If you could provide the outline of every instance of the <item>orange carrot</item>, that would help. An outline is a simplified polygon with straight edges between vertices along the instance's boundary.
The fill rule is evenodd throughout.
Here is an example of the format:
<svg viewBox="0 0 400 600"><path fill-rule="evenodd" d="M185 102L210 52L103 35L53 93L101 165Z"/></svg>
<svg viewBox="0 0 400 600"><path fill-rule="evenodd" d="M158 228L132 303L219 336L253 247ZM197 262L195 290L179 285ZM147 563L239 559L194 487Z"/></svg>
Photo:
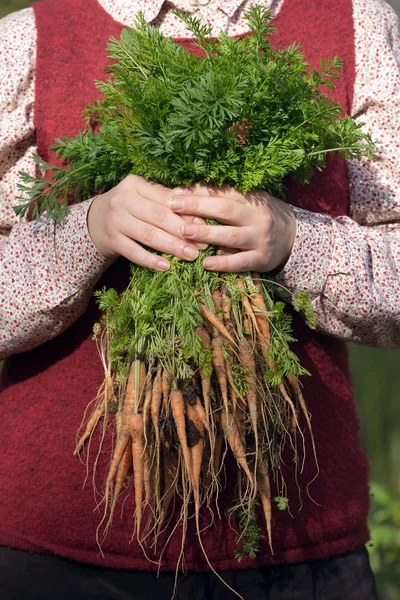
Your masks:
<svg viewBox="0 0 400 600"><path fill-rule="evenodd" d="M151 404L150 409L152 422L155 430L157 447L158 449L160 444L159 427L159 417L162 398L162 367L160 366L157 371L156 375L154 379L152 389Z"/></svg>
<svg viewBox="0 0 400 600"><path fill-rule="evenodd" d="M215 327L224 338L234 344L235 342L233 338L228 331L223 323L220 322L219 318L204 305L200 304L199 308L201 316L205 319Z"/></svg>
<svg viewBox="0 0 400 600"><path fill-rule="evenodd" d="M253 281L256 286L258 291L252 296L251 300L258 325L260 330L260 334L263 341L263 346L262 346L264 357L267 357L271 341L270 331L268 317L268 313L262 293L261 283L259 279L253 273Z"/></svg>
<svg viewBox="0 0 400 600"><path fill-rule="evenodd" d="M191 459L189 449L187 442L185 418L185 404L182 393L178 388L175 380L170 393L170 403L171 409L183 455L185 466L191 481Z"/></svg>
<svg viewBox="0 0 400 600"><path fill-rule="evenodd" d="M222 298L220 293L218 289L216 289L212 292L212 296L214 308L215 313L220 322L223 322L222 303Z"/></svg>
<svg viewBox="0 0 400 600"><path fill-rule="evenodd" d="M159 485L160 475L160 442L159 419L162 396L162 368L160 364L157 370L157 372L153 382L151 402L150 412L156 438L156 444L155 453L156 457L155 468L155 486L154 484L157 510L159 509L161 500L160 497Z"/></svg>
<svg viewBox="0 0 400 600"><path fill-rule="evenodd" d="M221 295L222 299L223 319L226 324L232 323L231 322L231 314L230 316L232 302L229 294L227 290L225 289L224 288ZM228 325L227 328L229 330Z"/></svg>
<svg viewBox="0 0 400 600"><path fill-rule="evenodd" d="M171 386L171 381L170 377L165 369L164 368L162 375L162 413L166 418L168 415L168 403Z"/></svg>
<svg viewBox="0 0 400 600"><path fill-rule="evenodd" d="M258 451L258 410L257 401L256 378L255 379L256 369L254 355L248 341L245 337L241 337L239 345L239 358L242 365L246 370L246 379L248 386L246 397L250 419L255 437L256 441L256 454Z"/></svg>
<svg viewBox="0 0 400 600"><path fill-rule="evenodd" d="M144 454L142 459L143 461L143 480L145 495L145 503L147 506L150 502L151 494L151 476L150 461L150 457L149 448L144 447Z"/></svg>
<svg viewBox="0 0 400 600"><path fill-rule="evenodd" d="M254 482L246 458L245 446L242 444L241 437L237 424L234 418L230 413L228 417L224 411L220 412L221 426L226 439L238 463L246 474L250 483Z"/></svg>
<svg viewBox="0 0 400 600"><path fill-rule="evenodd" d="M228 387L227 383L227 379L224 356L223 349L223 345L222 340L220 336L215 336L212 340L213 355L212 356L213 364L218 381L219 386L226 412L229 410Z"/></svg>
<svg viewBox="0 0 400 600"><path fill-rule="evenodd" d="M272 510L270 482L267 463L260 454L257 458L257 483L264 514L271 553L273 554L272 541L272 531L271 526Z"/></svg>
<svg viewBox="0 0 400 600"><path fill-rule="evenodd" d="M191 473L194 499L195 503L195 512L196 520L198 519L200 507L200 477L202 461L202 457L204 442L204 432L203 425L195 407L187 403L187 415L189 423L192 422L199 434L199 438L195 444L190 447L191 463Z"/></svg>
<svg viewBox="0 0 400 600"><path fill-rule="evenodd" d="M119 464L116 478L115 487L113 493L113 497L112 504L110 512L110 521L114 512L117 500L120 493L125 482L127 475L129 471L132 466L132 449L131 444L128 444L125 451L122 459Z"/></svg>
<svg viewBox="0 0 400 600"><path fill-rule="evenodd" d="M194 406L197 416L198 420L200 421L205 430L209 433L210 433L210 427L205 410L201 402L201 400L197 395L196 397L196 403Z"/></svg>
<svg viewBox="0 0 400 600"><path fill-rule="evenodd" d="M147 438L146 434L149 418L149 412L151 407L153 382L149 376L146 384L145 395L143 406L143 417L144 423L145 437Z"/></svg>
<svg viewBox="0 0 400 600"><path fill-rule="evenodd" d="M86 425L85 431L79 440L73 453L74 456L78 454L82 448L86 440L89 438L96 427L99 421L105 412L105 404L103 399L101 399L90 417Z"/></svg>
<svg viewBox="0 0 400 600"><path fill-rule="evenodd" d="M239 279L236 284L237 289L242 292L242 303L247 314L249 318L252 323L255 330L260 334L259 326L251 305L250 301L246 293L246 289L243 281Z"/></svg>
<svg viewBox="0 0 400 600"><path fill-rule="evenodd" d="M210 376L205 376L203 370L200 370L201 384L205 410L206 414L208 420L210 416L211 394L211 380ZM210 337L208 333L204 327L197 327L196 330L197 335L201 338L203 350L206 351L210 348L211 342Z"/></svg>
<svg viewBox="0 0 400 600"><path fill-rule="evenodd" d="M223 445L223 434L221 420L221 410L214 414L214 419L217 433L215 442L214 455L214 472L217 476L221 467L221 461Z"/></svg>
<svg viewBox="0 0 400 600"><path fill-rule="evenodd" d="M143 488L144 480L143 450L144 448L144 434L143 415L138 413L136 414L131 414L129 420L129 429L132 440L132 458L134 474L134 490L135 494L137 538L139 542L142 511Z"/></svg>

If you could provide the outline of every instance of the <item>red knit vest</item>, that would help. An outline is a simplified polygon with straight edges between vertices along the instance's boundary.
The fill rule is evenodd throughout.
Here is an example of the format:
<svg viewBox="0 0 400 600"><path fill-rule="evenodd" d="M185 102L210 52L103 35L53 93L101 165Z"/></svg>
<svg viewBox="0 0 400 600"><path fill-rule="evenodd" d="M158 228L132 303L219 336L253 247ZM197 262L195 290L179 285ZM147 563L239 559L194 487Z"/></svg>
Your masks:
<svg viewBox="0 0 400 600"><path fill-rule="evenodd" d="M144 558L142 551L132 540L133 493L126 500L122 517L116 516L111 530L103 545L104 558L99 554L94 535L102 513L96 507L90 476L84 488L85 466L72 455L77 430L88 402L95 396L104 374L90 333L99 313L92 301L85 314L62 335L32 351L7 360L2 376L0 398L0 438L2 442L2 458L0 462L0 544L42 553L53 553L79 561L111 567L134 569L156 569L157 565ZM311 499L305 491L316 472L309 438L306 433L307 461L297 483L302 491L300 502L289 451L285 470L291 513L273 510L274 556L264 541L256 559L234 560L235 534L223 517L203 532L203 541L209 558L215 569L236 569L323 558L359 547L368 540L368 463L359 443L359 426L353 399L345 343L314 332L295 317L295 335L301 341L293 348L313 377L304 378L304 393L311 413L320 472L309 488ZM47 149L55 138L65 135L74 136L84 125L80 118L81 110L98 95L92 81L105 77L102 69L106 63L106 42L111 35L119 36L121 28L94 0L46 0L34 4L38 34L35 115L38 147L41 157L54 160ZM344 71L334 95L348 113L351 107L354 78L352 0L312 0L285 0L280 13L274 20L279 34L272 38L274 46L283 47L297 40L302 46L307 60L317 68L320 59L339 55L344 61ZM295 205L334 216L346 214L348 209L348 187L344 161L330 158L327 168L307 186L290 185L288 201ZM186 569L207 569L191 522L185 552ZM127 263L121 258L106 274L99 285L124 286L128 277ZM179 530L163 555L162 570L175 569L180 547ZM108 438L99 461L97 481L100 493L110 455L110 442ZM232 484L220 495L222 516L232 497ZM178 40L193 51L190 41ZM203 525L208 523L208 514L203 516Z"/></svg>

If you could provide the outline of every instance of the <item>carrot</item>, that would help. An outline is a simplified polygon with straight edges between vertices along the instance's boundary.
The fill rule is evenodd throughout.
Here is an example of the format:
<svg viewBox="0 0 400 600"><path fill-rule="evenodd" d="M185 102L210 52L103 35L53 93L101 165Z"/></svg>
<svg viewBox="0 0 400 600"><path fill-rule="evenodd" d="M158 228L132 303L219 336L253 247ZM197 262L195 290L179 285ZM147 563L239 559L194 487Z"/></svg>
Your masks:
<svg viewBox="0 0 400 600"><path fill-rule="evenodd" d="M271 552L273 555L272 540L272 531L271 526L272 510L270 482L267 463L261 455L258 455L257 460L257 483L267 529L268 537Z"/></svg>
<svg viewBox="0 0 400 600"><path fill-rule="evenodd" d="M129 471L132 466L132 448L130 444L128 444L125 451L123 456L119 464L116 479L113 495L112 505L110 511L110 521L113 515L118 497L121 491L126 479L127 475Z"/></svg>
<svg viewBox="0 0 400 600"><path fill-rule="evenodd" d="M212 355L213 364L216 374L218 381L219 386L225 409L228 413L229 407L228 390L227 379L223 349L223 345L222 340L220 336L217 336L212 339L213 357Z"/></svg>
<svg viewBox="0 0 400 600"><path fill-rule="evenodd" d="M145 433L145 437L147 440L147 435L146 435L149 418L149 413L151 406L152 397L153 389L153 382L149 376L146 384L145 395L142 412L143 412L144 428Z"/></svg>
<svg viewBox="0 0 400 600"><path fill-rule="evenodd" d="M82 435L77 444L73 453L74 457L78 454L82 448L86 440L89 438L96 427L99 421L105 413L105 404L102 398L98 403L95 409L87 422L84 434Z"/></svg>
<svg viewBox="0 0 400 600"><path fill-rule="evenodd" d="M221 295L222 299L223 319L226 324L232 323L231 322L231 315L230 315L232 303L231 298L227 290L227 289L224 288ZM229 330L228 325L227 328Z"/></svg>
<svg viewBox="0 0 400 600"><path fill-rule="evenodd" d="M205 410L206 414L208 420L210 416L211 394L211 378L204 374L203 370L200 370L201 384ZM197 335L201 338L203 350L206 351L210 348L211 344L211 340L208 333L204 327L197 327L196 330Z"/></svg>
<svg viewBox="0 0 400 600"><path fill-rule="evenodd" d="M223 322L222 303L222 298L220 293L218 289L215 289L212 293L212 297L214 306L214 310L216 315L220 322Z"/></svg>
<svg viewBox="0 0 400 600"><path fill-rule="evenodd" d="M240 437L241 442L245 447L246 418L246 414L243 409L238 406L236 408L235 414L235 418L237 425Z"/></svg>
<svg viewBox="0 0 400 600"><path fill-rule="evenodd" d="M244 284L242 280L238 279L236 286L239 291L242 292L242 303L245 310L254 328L260 336L259 326L251 305L250 301L246 293L246 289Z"/></svg>
<svg viewBox="0 0 400 600"><path fill-rule="evenodd" d="M156 438L156 454L155 477L155 488L156 504L157 508L160 507L160 503L161 503L159 487L160 473L160 441L159 422L159 418L162 396L162 368L160 364L157 370L156 376L153 381L152 393L150 411Z"/></svg>
<svg viewBox="0 0 400 600"><path fill-rule="evenodd" d="M144 447L143 451L144 453L142 460L143 460L143 480L145 495L145 503L147 506L150 502L151 494L151 476L150 461L150 457L149 448Z"/></svg>
<svg viewBox="0 0 400 600"><path fill-rule="evenodd" d="M238 463L242 468L247 476L250 483L254 482L246 458L245 446L242 443L238 427L233 415L229 414L228 417L224 411L220 412L221 426L226 439Z"/></svg>
<svg viewBox="0 0 400 600"><path fill-rule="evenodd" d="M247 394L246 396L250 419L251 422L256 443L256 455L258 452L258 409L257 402L256 379L255 380L256 368L254 355L248 341L245 337L241 337L239 345L239 358L242 365L247 370L246 379L248 386Z"/></svg>
<svg viewBox="0 0 400 600"><path fill-rule="evenodd" d="M171 387L171 382L170 377L165 369L164 368L162 375L162 404L163 408L162 412L164 416L168 417L168 403Z"/></svg>
<svg viewBox="0 0 400 600"><path fill-rule="evenodd" d="M134 490L135 494L137 538L139 540L142 512L142 503L143 495L144 473L143 457L144 441L144 434L143 415L138 413L134 413L130 415L129 422L129 429L132 440L132 458L134 474Z"/></svg>
<svg viewBox="0 0 400 600"><path fill-rule="evenodd" d="M210 427L205 410L201 402L201 400L197 395L196 397L196 403L194 406L197 416L197 417L206 431L210 434Z"/></svg>
<svg viewBox="0 0 400 600"><path fill-rule="evenodd" d="M187 442L185 418L185 405L182 393L177 386L176 381L174 381L170 395L170 403L171 409L183 455L185 467L191 479L191 459L189 449Z"/></svg>
<svg viewBox="0 0 400 600"><path fill-rule="evenodd" d="M160 444L159 425L159 417L162 398L162 367L160 366L157 371L156 375L153 381L151 401L150 410L152 422L155 430L157 448Z"/></svg>
<svg viewBox="0 0 400 600"><path fill-rule="evenodd" d="M224 324L220 322L219 318L204 305L200 303L199 307L200 313L204 319L205 319L218 330L221 335L228 341L229 341L235 345L235 341L226 328Z"/></svg>
<svg viewBox="0 0 400 600"><path fill-rule="evenodd" d="M190 447L191 463L191 473L194 499L195 503L195 512L196 522L198 521L200 506L200 479L204 441L204 430L202 422L195 407L187 403L187 416L190 423L191 420L196 430L200 433L199 438L195 444Z"/></svg>
<svg viewBox="0 0 400 600"><path fill-rule="evenodd" d="M271 341L270 331L268 317L269 312L267 310L264 299L262 293L261 283L259 279L253 273L253 281L258 291L252 297L251 302L254 308L254 311L256 318L260 331L261 338L263 341L263 351L264 357L267 357Z"/></svg>
<svg viewBox="0 0 400 600"><path fill-rule="evenodd" d="M221 467L221 461L223 445L223 434L221 422L221 411L216 412L214 418L217 434L215 442L214 455L214 472L217 476Z"/></svg>

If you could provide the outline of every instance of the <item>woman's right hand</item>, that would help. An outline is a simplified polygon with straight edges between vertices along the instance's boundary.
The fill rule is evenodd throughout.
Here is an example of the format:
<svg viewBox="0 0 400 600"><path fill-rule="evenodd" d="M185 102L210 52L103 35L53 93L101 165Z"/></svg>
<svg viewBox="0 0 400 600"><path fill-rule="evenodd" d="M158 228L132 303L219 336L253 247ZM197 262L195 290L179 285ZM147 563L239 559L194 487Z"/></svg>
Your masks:
<svg viewBox="0 0 400 600"><path fill-rule="evenodd" d="M172 190L135 175L128 175L122 182L109 191L95 198L92 203L88 215L88 229L93 242L100 253L110 260L114 260L122 255L135 264L161 271L168 270L170 264L167 260L146 250L143 246L147 246L162 253L174 255L182 259L191 261L197 258L200 247L207 247L201 244L197 245L186 241L182 235L182 224L194 219L178 215L169 208L168 202L172 196Z"/></svg>

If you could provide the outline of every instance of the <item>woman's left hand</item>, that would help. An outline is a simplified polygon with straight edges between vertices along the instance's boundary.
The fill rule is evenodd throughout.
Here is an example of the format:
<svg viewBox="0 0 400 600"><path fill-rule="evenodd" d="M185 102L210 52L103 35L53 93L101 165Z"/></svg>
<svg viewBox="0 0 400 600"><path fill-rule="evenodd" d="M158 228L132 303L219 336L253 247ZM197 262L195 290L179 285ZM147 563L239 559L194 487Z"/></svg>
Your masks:
<svg viewBox="0 0 400 600"><path fill-rule="evenodd" d="M176 188L169 203L171 210L182 215L188 215L216 220L223 225L218 226L192 223L182 225L182 234L189 242L204 243L239 250L233 254L208 257L204 259L204 267L209 270L223 272L244 272L248 271L267 272L284 266L290 255L296 235L296 218L291 206L261 191L251 192L245 196L232 188L213 188L197 185L192 188Z"/></svg>

